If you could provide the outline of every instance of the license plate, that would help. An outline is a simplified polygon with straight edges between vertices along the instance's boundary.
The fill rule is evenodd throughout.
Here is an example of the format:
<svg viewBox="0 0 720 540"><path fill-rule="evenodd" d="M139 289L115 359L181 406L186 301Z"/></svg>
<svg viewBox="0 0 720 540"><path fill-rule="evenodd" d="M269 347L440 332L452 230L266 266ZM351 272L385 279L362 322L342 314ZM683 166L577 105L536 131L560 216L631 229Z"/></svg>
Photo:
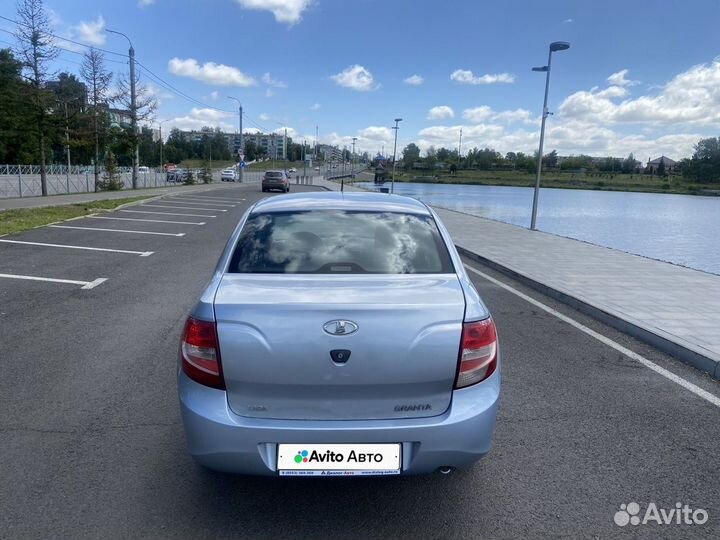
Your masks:
<svg viewBox="0 0 720 540"><path fill-rule="evenodd" d="M281 476L348 476L387 475L400 474L401 454L401 444L278 444L278 471Z"/></svg>

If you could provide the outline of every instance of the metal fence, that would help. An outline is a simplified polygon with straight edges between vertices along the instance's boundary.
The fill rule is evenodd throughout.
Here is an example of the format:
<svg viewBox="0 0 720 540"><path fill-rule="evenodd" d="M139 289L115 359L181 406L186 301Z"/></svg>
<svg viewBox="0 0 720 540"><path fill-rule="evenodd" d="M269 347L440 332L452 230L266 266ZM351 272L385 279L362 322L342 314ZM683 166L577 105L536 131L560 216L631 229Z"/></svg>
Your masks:
<svg viewBox="0 0 720 540"><path fill-rule="evenodd" d="M49 195L91 192L96 192L94 168L85 166L76 166L50 165L46 167L47 173L47 190ZM39 165L0 165L0 198L32 197L42 195ZM178 184L166 181L166 173L160 168L138 173L138 188L165 187ZM132 177L131 168L127 167L118 168L118 175L122 180L126 189L132 189ZM243 182L259 182L262 178L263 172L259 171L248 171L243 173ZM213 182L219 182L221 178L221 170L213 170ZM193 170L197 182L199 170ZM105 170L100 169L100 180Z"/></svg>

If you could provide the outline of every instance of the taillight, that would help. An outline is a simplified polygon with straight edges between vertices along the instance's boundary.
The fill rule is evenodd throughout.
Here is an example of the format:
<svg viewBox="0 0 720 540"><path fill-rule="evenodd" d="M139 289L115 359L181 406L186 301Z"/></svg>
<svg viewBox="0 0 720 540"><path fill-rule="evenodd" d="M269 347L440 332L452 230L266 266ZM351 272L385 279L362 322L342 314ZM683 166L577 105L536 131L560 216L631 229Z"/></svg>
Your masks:
<svg viewBox="0 0 720 540"><path fill-rule="evenodd" d="M185 374L190 378L203 385L224 390L225 386L221 365L216 327L215 323L197 320L190 317L187 321L184 330L181 345L182 368Z"/></svg>
<svg viewBox="0 0 720 540"><path fill-rule="evenodd" d="M493 319L489 318L481 321L467 323L463 324L459 362L459 368L455 388L463 388L486 379L495 371L497 364L497 337L495 325Z"/></svg>

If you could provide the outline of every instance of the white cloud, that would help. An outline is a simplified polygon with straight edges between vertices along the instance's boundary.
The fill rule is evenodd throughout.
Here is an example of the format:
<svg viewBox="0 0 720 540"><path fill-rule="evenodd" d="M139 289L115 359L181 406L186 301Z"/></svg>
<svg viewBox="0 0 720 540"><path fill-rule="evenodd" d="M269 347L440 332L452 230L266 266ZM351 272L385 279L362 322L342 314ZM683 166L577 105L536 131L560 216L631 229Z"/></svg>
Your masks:
<svg viewBox="0 0 720 540"><path fill-rule="evenodd" d="M497 112L487 105L464 110L462 115L464 119L474 123L481 123L487 120L501 121L507 123L522 122L530 124L537 122L532 118L532 114L530 111L523 109L509 110Z"/></svg>
<svg viewBox="0 0 720 540"><path fill-rule="evenodd" d="M218 100L220 96L218 91L212 91L210 94L210 99L216 101Z"/></svg>
<svg viewBox="0 0 720 540"><path fill-rule="evenodd" d="M224 131L231 132L235 129L234 125L229 122L232 118L234 114L207 108L192 108L190 114L174 118L167 122L171 127L175 127L182 130L197 130L207 126L212 127L218 127Z"/></svg>
<svg viewBox="0 0 720 540"><path fill-rule="evenodd" d="M472 71L457 69L450 75L450 79L456 82L463 84L480 85L502 83L511 83L515 82L515 76L508 73L490 74L486 74L482 76L475 76Z"/></svg>
<svg viewBox="0 0 720 540"><path fill-rule="evenodd" d="M381 126L370 126L359 131L360 137L384 142L388 142L393 139L393 134L391 129L387 127Z"/></svg>
<svg viewBox="0 0 720 540"><path fill-rule="evenodd" d="M275 93L271 88L266 88L265 93L265 97L268 98L272 97L276 94Z"/></svg>
<svg viewBox="0 0 720 540"><path fill-rule="evenodd" d="M286 83L272 77L270 73L267 72L263 74L261 79L264 84L278 88L285 88L287 87Z"/></svg>
<svg viewBox="0 0 720 540"><path fill-rule="evenodd" d="M640 84L640 81L626 79L626 76L629 71L628 69L624 69L610 75L607 80L611 85L618 86L634 86Z"/></svg>
<svg viewBox="0 0 720 540"><path fill-rule="evenodd" d="M87 22L82 20L79 24L68 27L68 37L74 40L94 46L102 46L106 43L105 22L102 16L100 14L96 20Z"/></svg>
<svg viewBox="0 0 720 540"><path fill-rule="evenodd" d="M138 0L138 6L142 8L149 6L155 3L155 0Z"/></svg>
<svg viewBox="0 0 720 540"><path fill-rule="evenodd" d="M469 121L478 123L482 122L486 120L495 114L491 107L485 105L482 106L464 110L462 116Z"/></svg>
<svg viewBox="0 0 720 540"><path fill-rule="evenodd" d="M563 19L563 24L569 24L574 22L572 18L568 18L564 20Z"/></svg>
<svg viewBox="0 0 720 540"><path fill-rule="evenodd" d="M316 111L314 110L319 110L321 107L322 106L318 103L314 103L310 108L310 109Z"/></svg>
<svg viewBox="0 0 720 540"><path fill-rule="evenodd" d="M435 106L431 108L428 112L427 119L447 119L454 118L455 114L452 108L443 104L442 106Z"/></svg>
<svg viewBox="0 0 720 540"><path fill-rule="evenodd" d="M559 112L564 118L595 123L601 125L642 123L646 124L685 127L689 125L706 126L715 128L720 127L720 58L708 64L697 65L677 75L662 87L656 95L643 95L633 99L616 100L627 95L627 89L617 86L611 86L603 90L579 91L567 97L559 107ZM624 80L624 73L619 71L620 75Z"/></svg>
<svg viewBox="0 0 720 540"><path fill-rule="evenodd" d="M331 77L338 85L360 91L368 91L375 90L378 86L375 84L373 76L369 70L358 64L350 66L341 72L331 76Z"/></svg>
<svg viewBox="0 0 720 540"><path fill-rule="evenodd" d="M412 75L412 76L405 78L403 82L409 85L418 86L423 84L424 80L422 76L415 74Z"/></svg>
<svg viewBox="0 0 720 540"><path fill-rule="evenodd" d="M213 84L223 86L232 86L245 87L255 85L256 81L251 77L243 73L238 68L212 62L207 62L201 65L193 58L185 59L181 59L174 57L168 63L168 70L175 75L192 78L208 84Z"/></svg>
<svg viewBox="0 0 720 540"><path fill-rule="evenodd" d="M265 113L261 113L258 117L260 121L266 121L270 120L270 116L269 115Z"/></svg>
<svg viewBox="0 0 720 540"><path fill-rule="evenodd" d="M302 12L310 6L311 0L236 0L242 8L253 10L262 10L269 11L274 15L276 22L293 25L299 22L302 18Z"/></svg>

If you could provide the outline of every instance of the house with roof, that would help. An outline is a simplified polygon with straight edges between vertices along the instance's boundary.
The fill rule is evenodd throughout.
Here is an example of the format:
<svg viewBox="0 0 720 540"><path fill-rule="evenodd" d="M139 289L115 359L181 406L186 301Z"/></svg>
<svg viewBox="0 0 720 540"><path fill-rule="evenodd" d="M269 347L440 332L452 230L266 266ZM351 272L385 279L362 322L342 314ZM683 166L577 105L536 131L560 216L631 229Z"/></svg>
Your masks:
<svg viewBox="0 0 720 540"><path fill-rule="evenodd" d="M659 168L661 161L664 165L664 169L666 174L670 174L677 165L677 162L663 155L663 156L652 160L648 160L646 168L646 172L651 174L655 174Z"/></svg>

